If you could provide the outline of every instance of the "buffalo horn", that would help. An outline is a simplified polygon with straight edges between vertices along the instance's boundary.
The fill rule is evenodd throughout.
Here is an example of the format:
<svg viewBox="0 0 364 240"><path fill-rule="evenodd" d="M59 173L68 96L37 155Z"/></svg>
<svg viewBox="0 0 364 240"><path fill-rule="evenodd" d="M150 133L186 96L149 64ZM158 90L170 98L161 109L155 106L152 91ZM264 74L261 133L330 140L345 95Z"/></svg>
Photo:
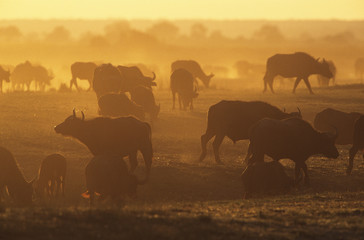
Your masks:
<svg viewBox="0 0 364 240"><path fill-rule="evenodd" d="M156 76L154 72L152 72L153 76L152 81L156 79Z"/></svg>
<svg viewBox="0 0 364 240"><path fill-rule="evenodd" d="M76 115L75 108L73 108L73 117L76 118Z"/></svg>
<svg viewBox="0 0 364 240"><path fill-rule="evenodd" d="M298 111L300 116L302 116L301 111L299 107L297 107Z"/></svg>
<svg viewBox="0 0 364 240"><path fill-rule="evenodd" d="M82 122L85 118L83 111L81 111L82 117Z"/></svg>

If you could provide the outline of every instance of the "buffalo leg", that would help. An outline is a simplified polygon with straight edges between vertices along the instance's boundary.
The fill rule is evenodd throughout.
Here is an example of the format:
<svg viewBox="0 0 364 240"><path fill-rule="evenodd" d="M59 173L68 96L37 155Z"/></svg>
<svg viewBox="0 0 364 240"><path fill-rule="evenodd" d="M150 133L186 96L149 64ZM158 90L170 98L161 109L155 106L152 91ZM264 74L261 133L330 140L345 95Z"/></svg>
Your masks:
<svg viewBox="0 0 364 240"><path fill-rule="evenodd" d="M311 95L312 93L313 95L313 92L309 81L307 77L303 79Z"/></svg>
<svg viewBox="0 0 364 240"><path fill-rule="evenodd" d="M248 161L248 160L252 154L251 145L250 143L248 147L247 153L244 160L242 161L245 163L249 162Z"/></svg>
<svg viewBox="0 0 364 240"><path fill-rule="evenodd" d="M64 191L65 185L65 176L62 176L61 184L62 186L62 194L63 198L65 195L65 189Z"/></svg>
<svg viewBox="0 0 364 240"><path fill-rule="evenodd" d="M211 138L215 135L214 133L207 131L206 132L206 133L201 136L201 147L202 151L199 159L200 162L203 161L206 156L207 150L207 144Z"/></svg>
<svg viewBox="0 0 364 240"><path fill-rule="evenodd" d="M177 93L173 92L172 91L173 103L173 109L175 109L175 94Z"/></svg>
<svg viewBox="0 0 364 240"><path fill-rule="evenodd" d="M299 164L295 163L295 185L297 186L301 180L301 166L300 168Z"/></svg>
<svg viewBox="0 0 364 240"><path fill-rule="evenodd" d="M352 171L353 165L353 161L356 154L358 152L359 148L353 145L351 149L349 151L349 164L346 172L348 176L349 175L350 175Z"/></svg>
<svg viewBox="0 0 364 240"><path fill-rule="evenodd" d="M297 77L295 82L294 85L292 93L295 93L297 87L299 83L302 79L303 78Z"/></svg>
<svg viewBox="0 0 364 240"><path fill-rule="evenodd" d="M135 172L134 171L136 168L138 164L137 159L137 151L134 152L133 151L130 155L129 153L130 170L131 172Z"/></svg>
<svg viewBox="0 0 364 240"><path fill-rule="evenodd" d="M305 162L302 162L301 167L303 170L305 176L304 177L304 184L307 186L311 185L310 184L310 182L308 174L307 166Z"/></svg>
<svg viewBox="0 0 364 240"><path fill-rule="evenodd" d="M222 163L219 155L219 148L224 138L224 135L218 134L215 137L215 138L212 145L213 145L213 149L215 157L215 161L219 164L221 164Z"/></svg>

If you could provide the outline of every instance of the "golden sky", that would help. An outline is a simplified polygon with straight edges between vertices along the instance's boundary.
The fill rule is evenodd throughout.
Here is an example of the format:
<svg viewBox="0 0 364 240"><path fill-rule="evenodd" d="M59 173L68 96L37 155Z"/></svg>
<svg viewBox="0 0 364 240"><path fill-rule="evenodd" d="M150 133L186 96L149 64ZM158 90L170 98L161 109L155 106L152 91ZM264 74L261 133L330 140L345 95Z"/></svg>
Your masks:
<svg viewBox="0 0 364 240"><path fill-rule="evenodd" d="M108 19L112 18L135 19L217 19L268 19L272 20L289 19L345 19L349 20L358 19L364 19L364 0L252 0L248 1L244 0L0 0L0 19L29 19L33 18L42 19L48 19L52 18L61 19L65 18L82 19Z"/></svg>

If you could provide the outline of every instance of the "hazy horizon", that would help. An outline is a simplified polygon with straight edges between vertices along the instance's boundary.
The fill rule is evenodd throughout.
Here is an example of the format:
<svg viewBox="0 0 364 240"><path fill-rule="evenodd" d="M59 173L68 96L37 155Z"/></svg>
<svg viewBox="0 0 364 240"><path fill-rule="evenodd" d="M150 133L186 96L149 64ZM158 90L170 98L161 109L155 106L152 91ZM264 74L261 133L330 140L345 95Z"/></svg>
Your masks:
<svg viewBox="0 0 364 240"><path fill-rule="evenodd" d="M0 2L0 19L4 20L25 19L83 19L87 20L92 19L103 20L101 19L154 20L188 20L192 19L203 20L211 20L215 19L222 20L363 20L364 1L356 0L323 0L319 2L312 0L300 1L277 0L257 0L252 2L231 0L201 0L197 2L192 0L178 1L173 1L173 5L167 0L156 0L152 2L145 0L127 0L119 1L115 0L99 1L94 0L88 1L86 5L84 1L58 0L51 1L37 0L33 1L21 0L4 0Z"/></svg>

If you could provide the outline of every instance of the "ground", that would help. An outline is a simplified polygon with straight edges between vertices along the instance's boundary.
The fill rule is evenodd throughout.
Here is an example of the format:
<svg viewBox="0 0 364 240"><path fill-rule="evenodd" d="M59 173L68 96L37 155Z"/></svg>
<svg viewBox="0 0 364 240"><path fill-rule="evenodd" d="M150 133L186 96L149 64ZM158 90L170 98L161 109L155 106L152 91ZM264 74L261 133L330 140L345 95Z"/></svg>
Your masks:
<svg viewBox="0 0 364 240"><path fill-rule="evenodd" d="M338 146L340 156L336 159L328 159L316 155L307 161L311 182L311 187L300 187L287 194L275 196L257 196L252 199L242 200L243 192L240 176L243 169L242 161L247 149L248 141L240 141L234 144L226 138L220 149L223 165L216 165L209 142L207 158L201 163L197 162L200 151L200 137L206 129L206 118L208 107L223 99L240 100L260 100L269 102L289 112L300 108L304 119L312 123L316 113L329 106L340 110L363 112L364 96L364 87L360 85L314 89L316 95L309 95L307 89L300 89L295 96L287 89L278 89L276 94L262 93L261 89L231 90L202 89L194 104L194 112L172 110L171 93L166 90L155 91L157 102L161 102L161 112L158 120L152 127L153 136L154 158L150 182L138 188L138 198L126 200L117 206L107 202L90 209L87 200L80 196L85 190L84 168L92 156L86 147L73 139L57 135L53 128L71 114L73 108L84 112L87 119L97 117L97 102L94 92L68 93L9 93L0 95L0 145L12 152L27 180L32 180L37 174L40 163L44 157L55 152L67 157L68 169L66 183L66 196L58 200L44 203L36 202L31 208L21 208L7 202L0 203L0 239L23 239L27 238L48 239L231 239L364 239L364 162L360 153L356 156L352 176L345 176L349 146ZM293 175L293 163L289 160L281 160L289 175ZM138 176L144 175L144 163L139 155Z"/></svg>

